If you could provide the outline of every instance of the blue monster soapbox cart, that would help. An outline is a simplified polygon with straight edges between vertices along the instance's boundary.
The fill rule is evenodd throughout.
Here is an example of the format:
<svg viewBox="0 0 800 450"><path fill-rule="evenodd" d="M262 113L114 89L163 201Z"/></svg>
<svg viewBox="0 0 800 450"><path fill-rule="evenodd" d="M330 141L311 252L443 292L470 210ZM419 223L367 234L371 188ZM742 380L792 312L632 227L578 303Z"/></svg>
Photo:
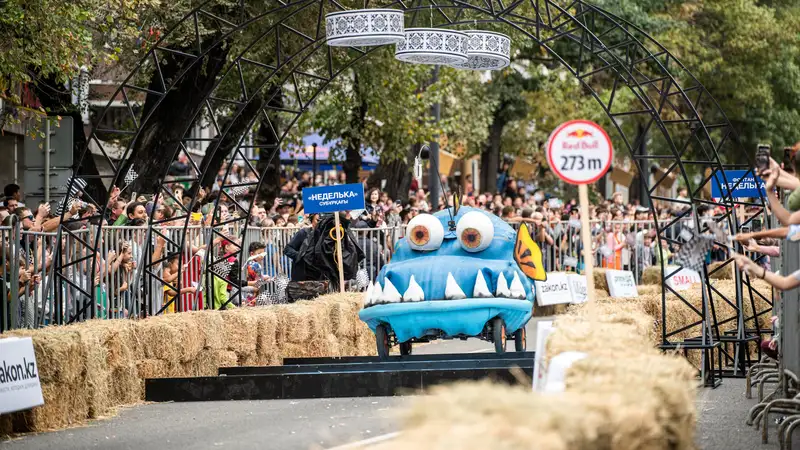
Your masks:
<svg viewBox="0 0 800 450"><path fill-rule="evenodd" d="M431 340L475 337L493 342L498 353L504 353L507 339L513 338L516 351L526 351L525 326L532 316L535 294L533 280L546 280L541 252L523 223L517 231L495 216L474 208L456 206L434 214L422 214L415 217L408 224L405 237L399 240L390 263L384 266L366 293L364 306L359 316L375 333L379 357L387 358L392 346L399 345L401 355L410 355L413 342L427 342Z"/></svg>

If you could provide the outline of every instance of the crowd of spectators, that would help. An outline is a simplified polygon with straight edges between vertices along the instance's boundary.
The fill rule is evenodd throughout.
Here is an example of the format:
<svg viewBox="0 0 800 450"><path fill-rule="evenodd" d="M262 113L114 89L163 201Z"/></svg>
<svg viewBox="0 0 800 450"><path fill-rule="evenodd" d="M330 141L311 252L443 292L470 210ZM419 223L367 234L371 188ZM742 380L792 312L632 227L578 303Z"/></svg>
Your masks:
<svg viewBox="0 0 800 450"><path fill-rule="evenodd" d="M172 195L132 195L124 188L113 188L103 216L98 216L98 207L82 200L82 181L70 192L63 218L88 220L69 220L64 226L75 232L102 221L105 230L135 231L107 235L98 259L94 273L73 271L75 278L93 285L101 302L99 307L108 314L126 315L134 306L135 278L143 261L163 261L155 273L163 282L163 295L154 312L173 311L175 297L199 296L204 287L200 283L199 269L188 266L178 271L178 252L169 250L162 237L156 235L148 253L144 233L135 233L136 229L145 229L150 216L158 227L183 226L177 218L189 210L191 227L202 230L213 223L226 224L249 211L249 228L263 230L258 238L239 243L235 230L225 224L208 249L199 235L187 240L183 251L189 261L207 251L222 256L227 267L224 278L247 288L246 304L254 304L265 281L291 275L291 269L306 232L315 222L315 217L304 213L301 190L306 187L345 183L344 173L313 178L312 172L284 170L279 194L268 204L257 200L252 189L237 187L220 189L224 185L244 185L258 180L246 164L221 167L214 183L207 189L200 189L174 179ZM354 234L366 256L365 268L372 277L391 256L393 245L411 219L420 213L433 213L454 204L453 192L463 192L461 204L491 212L514 226L526 222L534 240L542 247L547 270L582 270L579 208L575 198L566 198L538 188L534 183L515 179L505 174L500 178L496 192L477 192L469 175L459 189L450 178L442 176L440 187L444 195L435 203L415 179L402 199L392 197L386 192L365 185L366 204L363 210L346 212L345 217L352 229L366 231ZM608 199L595 200L589 208L595 264L603 267L632 270L638 275L647 267L672 257L671 247L665 240L660 252L656 242L653 212L635 202L627 202L618 191ZM62 219L61 211L52 211L49 204L24 205L22 188L12 183L6 187L0 210L0 224L8 224L9 216L15 215L24 234L22 250L13 255L7 236L3 242L6 288L18 277L20 296L29 295L44 284L44 278L52 262L55 242L42 235L56 230ZM225 305L231 293L230 284L215 276L215 284L204 288L215 306ZM183 158L171 166L170 176L185 176L190 164ZM681 214L681 210L657 209L662 226ZM172 287L179 272L193 274L178 294ZM15 257L19 258L18 274L9 273L9 262ZM720 213L716 210L701 207L698 212L709 217ZM709 260L724 258L723 248L709 254ZM239 245L249 254L243 263L238 260ZM676 239L682 226L674 226L668 237ZM212 213L218 199L217 220L213 221ZM678 191L678 198L687 197L686 189ZM115 308L111 305L119 298L123 298Z"/></svg>

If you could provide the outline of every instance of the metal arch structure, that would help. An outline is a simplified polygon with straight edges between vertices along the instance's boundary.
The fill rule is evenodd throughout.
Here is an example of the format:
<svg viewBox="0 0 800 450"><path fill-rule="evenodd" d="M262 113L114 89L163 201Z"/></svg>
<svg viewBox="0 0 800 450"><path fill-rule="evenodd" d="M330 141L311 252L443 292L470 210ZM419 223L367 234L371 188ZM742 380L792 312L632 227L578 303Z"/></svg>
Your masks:
<svg viewBox="0 0 800 450"><path fill-rule="evenodd" d="M115 173L105 181L109 188L123 184L125 163L117 165L108 157L97 135L113 135L128 144L123 161L128 158L145 125L173 87L187 75L188 68L171 79L164 78L160 60L165 54L186 59L190 67L202 63L210 50L230 44L233 49L213 87L194 112L194 120L206 120L216 133L206 151L215 156L224 156L229 162L204 240L207 247L205 266L210 277L221 276L216 265L230 256L214 249L214 242L223 239L232 242L241 261L250 210L239 205L228 191L238 187L259 188L265 179L242 152L246 147L270 151L274 159L292 126L320 94L339 75L368 56L374 49L328 47L325 43L324 17L327 13L367 6L406 10L406 26L468 27L489 26L526 39L543 49L543 61L558 62L578 80L612 122L612 133L627 150L640 173L647 174L654 164L664 168L646 188L654 212L659 247L663 242L678 246L683 244L676 231L688 220L700 231L707 225L698 214L698 206L720 206L727 212L715 220L729 230L738 230L764 213L764 199L744 203L725 194L718 200L704 199L703 193L713 181L727 186L724 170L753 167L748 152L742 149L737 133L710 94L671 53L641 29L584 0L389 0L346 6L335 0L241 0L235 3L211 0L187 14L150 48L116 92L94 126L87 142L95 142ZM703 270L703 304L695 305L665 283L674 273L663 273L661 340L664 347L686 343L675 336L696 332L704 347L723 337L720 327L734 321L737 352L725 356L737 361L748 335L759 332L758 317L769 311L755 311L755 295L771 301L771 294L760 293L736 272L736 298L730 299L709 280L713 273ZM169 224L182 226L184 232L169 236L149 213L147 247L153 234L166 240L169 251L183 254L192 208L198 201L196 189L190 202ZM102 224L88 241L72 232L71 222L103 219L107 205L97 204L98 215L63 222L59 233L83 246L95 272L103 258L98 252ZM58 256L54 272L58 282L83 292L88 300L76 314L62 317L65 323L95 315L94 288L88 291L70 280L70 269L81 261L66 261ZM174 198L171 187L180 182L197 184L210 168L191 164L192 175L177 179L167 177L167 166L151 194ZM668 292L690 307L698 318L693 324L680 328L670 323ZM272 140L268 144L238 145L226 155L216 155L226 138L239 142L257 126L267 127ZM114 100L122 103L131 116L123 128L105 129L98 126ZM191 137L189 125L180 140L164 149L165 158L175 161L197 138ZM166 256L142 265L143 277L181 291L180 271L174 286L160 278L156 269ZM241 160L257 175L257 181L240 183L233 180L230 162ZM660 192L677 178L690 190L688 201L674 199ZM239 213L228 219L219 216L219 197L232 202ZM148 95L154 105L145 115L134 106L134 96ZM660 223L659 210L672 207L684 211L675 219ZM650 135L661 143L661 151L643 151L645 137ZM735 211L743 207L755 208L758 213L743 221ZM706 168L705 176L695 180L686 169L691 166ZM248 122L244 132L232 131L232 124L241 117ZM723 318L718 310L726 302L735 314ZM638 123L638 133L625 132L626 125ZM148 87L139 86L140 79L157 80ZM242 287L233 279L233 292L238 296ZM78 172L74 175L86 179L99 177ZM630 102L614 101L621 95L634 99ZM87 146L81 158L93 158ZM744 301L750 303L751 314L747 315ZM748 155L746 163L739 163L741 154ZM731 251L729 243L720 242L721 247Z"/></svg>

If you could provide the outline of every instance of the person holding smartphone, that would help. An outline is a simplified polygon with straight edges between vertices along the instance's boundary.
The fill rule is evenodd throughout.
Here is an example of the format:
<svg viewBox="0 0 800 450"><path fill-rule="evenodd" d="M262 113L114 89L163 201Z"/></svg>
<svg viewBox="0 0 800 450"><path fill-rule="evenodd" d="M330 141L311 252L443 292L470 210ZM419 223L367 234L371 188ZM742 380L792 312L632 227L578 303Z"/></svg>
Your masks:
<svg viewBox="0 0 800 450"><path fill-rule="evenodd" d="M800 211L791 212L784 207L782 203L778 198L775 189L776 187L793 189L796 191L792 195L800 191L800 180L784 171L779 166L775 161L770 159L770 164L767 170L760 170L758 175L764 179L767 197L771 209L776 217L782 225L787 226L800 224ZM792 203L790 195L790 205Z"/></svg>

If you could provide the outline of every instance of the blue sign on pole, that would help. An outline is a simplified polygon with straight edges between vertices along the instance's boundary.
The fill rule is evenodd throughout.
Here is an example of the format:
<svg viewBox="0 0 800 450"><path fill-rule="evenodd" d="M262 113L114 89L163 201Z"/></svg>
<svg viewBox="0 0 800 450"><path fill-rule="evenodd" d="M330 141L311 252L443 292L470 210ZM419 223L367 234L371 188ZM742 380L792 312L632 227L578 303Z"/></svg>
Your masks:
<svg viewBox="0 0 800 450"><path fill-rule="evenodd" d="M355 183L353 184L338 185L319 187L302 188L303 203L305 214L326 213L330 213L339 211L356 210L365 208L365 197L362 183Z"/></svg>
<svg viewBox="0 0 800 450"><path fill-rule="evenodd" d="M732 198L757 198L761 195L766 196L766 190L764 181L755 175L752 170L726 170L724 173L727 180L722 175L718 170L712 177L712 198L722 198L730 191ZM726 180L727 186L724 185Z"/></svg>

